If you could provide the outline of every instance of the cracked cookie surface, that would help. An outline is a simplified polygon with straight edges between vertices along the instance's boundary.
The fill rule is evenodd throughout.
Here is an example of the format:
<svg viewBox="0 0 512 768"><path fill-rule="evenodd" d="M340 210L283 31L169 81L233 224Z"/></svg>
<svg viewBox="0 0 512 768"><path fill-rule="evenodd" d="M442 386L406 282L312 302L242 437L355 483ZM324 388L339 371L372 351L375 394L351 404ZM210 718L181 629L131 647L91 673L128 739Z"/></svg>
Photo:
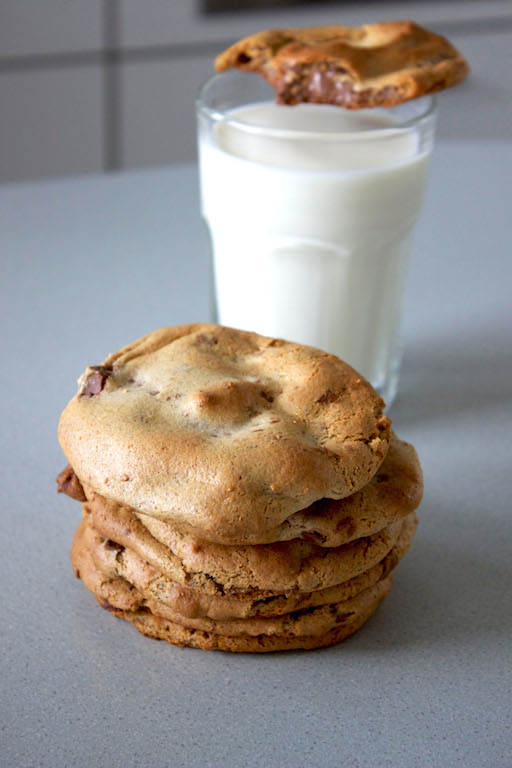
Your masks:
<svg viewBox="0 0 512 768"><path fill-rule="evenodd" d="M182 535L169 525L148 516L108 503L101 504L83 503L84 519L96 529L101 536L132 550L164 575L185 587L199 588L214 595L230 590L260 592L292 591L309 592L329 587L357 576L379 562L394 546L401 532L403 521L399 519L370 536L360 538L339 547L325 548L308 541L294 540L265 545L232 546L198 541L191 537Z"/></svg>
<svg viewBox="0 0 512 768"><path fill-rule="evenodd" d="M79 391L62 414L59 429L60 443L88 498L91 492L125 504L151 517L195 530L197 536L207 539L254 541L309 505L325 497L339 499L356 492L370 481L387 454L390 437L390 422L383 414L383 402L368 383L346 363L317 349L205 323L160 329L108 357L102 365L88 368L79 383Z"/></svg>
<svg viewBox="0 0 512 768"><path fill-rule="evenodd" d="M256 592L243 593L227 589L214 595L203 589L183 586L163 574L134 551L102 536L90 523L82 522L74 537L72 560L87 586L88 580L84 568L79 562L86 551L90 557L90 565L110 580L120 579L135 588L141 596L137 606L150 606L147 601L152 600L154 604L163 605L173 611L167 617L184 624L187 620L207 618L219 621L238 619L274 617L304 609L337 603L351 598L371 587L391 573L408 550L416 528L416 518L411 515L404 521L398 538L393 547L380 562L357 576L329 588L308 593L295 591L286 593Z"/></svg>
<svg viewBox="0 0 512 768"><path fill-rule="evenodd" d="M133 623L142 633L180 645L187 645L208 649L216 649L236 651L273 650L320 647L338 642L351 634L369 618L390 589L393 577L389 574L370 587L351 598L341 602L298 611L276 617L242 619L227 621L217 621L210 619L188 619L175 621L173 612L160 602L151 599L144 601L137 590L122 579L107 577L97 569L88 550L81 549L72 553L76 575L83 579L100 604L112 613Z"/></svg>

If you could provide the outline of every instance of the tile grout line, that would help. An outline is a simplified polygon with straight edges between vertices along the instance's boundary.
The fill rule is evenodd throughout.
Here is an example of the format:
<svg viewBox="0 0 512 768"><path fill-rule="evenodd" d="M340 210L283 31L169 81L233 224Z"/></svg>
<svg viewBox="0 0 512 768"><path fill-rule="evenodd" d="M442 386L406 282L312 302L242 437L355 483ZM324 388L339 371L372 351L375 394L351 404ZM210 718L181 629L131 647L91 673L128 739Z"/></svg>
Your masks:
<svg viewBox="0 0 512 768"><path fill-rule="evenodd" d="M162 61L180 58L216 54L232 43L234 39L227 39L223 41L213 41L135 46L121 49L118 28L116 46L109 46L106 39L101 50L16 55L0 57L0 73L19 72L36 69L50 69L79 66L88 66L101 64L105 60L105 56L117 56L119 63ZM432 25L442 34L479 35L493 33L506 33L512 29L512 18L508 17L461 21L446 21ZM117 24L119 28L119 12L118 0L104 0L105 15L108 15L109 5L116 6Z"/></svg>
<svg viewBox="0 0 512 768"><path fill-rule="evenodd" d="M102 60L103 92L103 167L105 171L112 171L119 170L122 166L122 102L119 49L120 33L119 0L103 0L103 45Z"/></svg>
<svg viewBox="0 0 512 768"><path fill-rule="evenodd" d="M105 45L100 50L59 53L51 53L5 57L0 57L0 73L20 72L32 70L41 70L100 65L104 62L105 56L114 57L122 64L128 63L168 61L177 58L192 58L199 55L214 55L231 44L234 40L227 40L218 42L170 44L166 45L143 46L123 50Z"/></svg>

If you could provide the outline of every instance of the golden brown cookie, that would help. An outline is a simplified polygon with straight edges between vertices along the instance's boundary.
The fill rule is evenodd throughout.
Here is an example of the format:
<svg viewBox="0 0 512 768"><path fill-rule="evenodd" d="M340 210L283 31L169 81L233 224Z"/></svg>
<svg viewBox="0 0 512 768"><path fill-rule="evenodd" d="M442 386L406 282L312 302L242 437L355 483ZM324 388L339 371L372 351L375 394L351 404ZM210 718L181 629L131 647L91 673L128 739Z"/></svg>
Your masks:
<svg viewBox="0 0 512 768"><path fill-rule="evenodd" d="M235 652L259 653L296 650L310 650L335 645L350 637L368 621L386 595L384 594L372 604L366 607L364 611L349 616L336 628L323 635L299 636L290 635L226 636L190 629L142 610L136 611L108 608L115 616L125 619L131 623L145 636L160 640L165 640L173 645L194 647L204 650L217 650Z"/></svg>
<svg viewBox="0 0 512 768"><path fill-rule="evenodd" d="M371 536L360 538L339 547L327 548L301 540L294 540L272 544L235 547L205 543L175 533L169 526L154 518L138 514L139 519L154 537L177 554L188 573L201 574L221 585L223 589L252 590L256 589L282 592L296 590L303 592L324 589L358 575L379 562L394 547L402 527L402 520L397 520Z"/></svg>
<svg viewBox="0 0 512 768"><path fill-rule="evenodd" d="M278 635L236 636L227 636L190 629L142 610L134 611L110 608L111 613L130 622L144 635L154 639L165 640L173 645L194 647L204 650L219 650L233 652L243 652L258 653L295 650L308 650L335 645L350 637L368 621L387 594L383 594L361 612L350 615L336 628L323 635L298 636L289 634Z"/></svg>
<svg viewBox="0 0 512 768"><path fill-rule="evenodd" d="M169 578L182 585L201 589L214 595L227 590L273 592L301 591L308 592L327 588L356 576L380 562L396 543L402 527L402 520L397 520L371 536L361 538L335 548L325 548L308 541L296 540L266 545L242 546L227 546L199 541L193 537L181 534L169 525L149 516L131 513L129 509L104 500L100 503L83 503L84 519L90 522L100 535L131 549Z"/></svg>
<svg viewBox="0 0 512 768"><path fill-rule="evenodd" d="M137 588L122 578L113 578L106 574L96 567L92 554L84 541L83 522L75 534L71 550L71 560L75 576L83 581L88 590L95 595L104 608L113 603L120 609L127 610L138 610L141 605L141 596Z"/></svg>
<svg viewBox="0 0 512 768"><path fill-rule="evenodd" d="M419 506L423 491L422 472L416 452L413 446L400 440L392 433L389 450L382 464L370 482L356 493L341 500L321 499L305 509L295 513L273 529L261 531L258 536L245 541L233 540L232 534L227 541L218 534L214 537L215 543L234 545L270 543L295 539L307 540L325 547L340 546L352 540L376 533L395 520L404 517ZM72 471L69 466L58 477L66 476L67 486L58 488L75 499L81 493L81 500L87 500L76 475L71 479ZM115 509L122 506L109 501L89 490L90 502ZM130 513L136 512L129 508Z"/></svg>
<svg viewBox="0 0 512 768"><path fill-rule="evenodd" d="M364 25L360 27L330 26L268 30L252 35L236 43L218 56L215 63L218 71L234 67L244 70L258 72L275 88L278 103L291 104L306 102L334 104L352 109L380 106L390 106L453 86L465 79L469 68L463 56L443 37L433 33L409 21L395 21Z"/></svg>
<svg viewBox="0 0 512 768"><path fill-rule="evenodd" d="M369 483L357 492L341 500L324 498L295 513L273 529L268 529L259 539L242 542L231 540L217 543L236 544L256 544L303 539L325 547L337 547L356 539L374 534L399 518L403 518L419 506L423 492L422 471L416 451L412 445L400 440L392 433L389 450L383 462Z"/></svg>
<svg viewBox="0 0 512 768"><path fill-rule="evenodd" d="M183 587L165 576L131 550L101 536L91 525L81 524L75 536L73 551L88 550L97 569L110 579L121 578L135 587L146 603L151 599L164 604L173 610L173 615L166 616L186 625L186 619L208 618L220 621L238 619L273 617L300 610L344 601L373 586L391 572L408 550L416 528L416 520L412 515L403 522L399 537L394 547L378 564L356 577L327 589L308 593L295 592L283 594L270 594L263 597L257 594L243 595L226 590L223 594L213 595L198 588Z"/></svg>
<svg viewBox="0 0 512 768"><path fill-rule="evenodd" d="M154 600L144 601L135 589L129 589L123 579L115 578L110 580L97 570L88 551L74 548L72 554L76 576L81 578L103 607L115 614L131 621L142 631L145 626L153 631L143 633L159 636L179 645L192 645L209 649L210 645L207 640L214 638L216 643L210 647L231 650L257 650L263 638L272 638L276 642L269 644L263 639L263 645L268 650L278 650L292 647L316 647L315 637L319 645L332 644L321 639L337 636L336 642L354 632L374 611L391 587L392 576L388 575L370 588L343 602L295 612L275 618L249 619L216 622L210 619L188 619L185 625L168 618L169 610L165 605ZM259 638L258 642L251 642L251 638ZM310 638L304 646L304 638ZM342 635L338 635L338 631L343 629Z"/></svg>
<svg viewBox="0 0 512 768"><path fill-rule="evenodd" d="M62 414L58 439L88 498L95 493L195 533L205 539L255 540L320 498L342 498L356 492L370 481L386 455L390 437L389 421L383 414L383 402L369 384L347 364L327 353L301 345L213 325L190 325L161 329L109 356L102 365L88 368L80 381L79 391Z"/></svg>

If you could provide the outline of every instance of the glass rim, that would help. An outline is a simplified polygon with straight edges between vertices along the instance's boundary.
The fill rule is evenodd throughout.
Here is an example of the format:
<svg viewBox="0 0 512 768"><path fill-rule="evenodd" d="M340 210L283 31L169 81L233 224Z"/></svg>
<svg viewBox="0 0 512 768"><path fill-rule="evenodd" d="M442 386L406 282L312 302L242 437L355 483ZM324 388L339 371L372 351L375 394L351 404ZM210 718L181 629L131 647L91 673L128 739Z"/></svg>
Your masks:
<svg viewBox="0 0 512 768"><path fill-rule="evenodd" d="M290 128L271 128L230 117L228 108L224 110L208 106L205 99L205 93L216 81L239 75L257 77L254 73L243 73L236 70L231 70L223 72L216 73L210 77L201 85L196 100L196 111L216 122L222 121L248 133L263 134L277 138L290 139L311 138L312 131L316 136L330 140L357 140L365 137L372 138L377 135L382 136L386 134L391 135L419 126L435 117L437 110L437 100L434 94L430 94L414 99L410 99L393 107L387 107L367 108L368 112L374 109L382 109L389 113L394 109L398 109L414 102L425 102L425 108L409 119L376 128L372 127L360 129L356 131L314 130L301 130ZM350 112L357 112L362 110L346 110ZM247 106L256 102L247 101Z"/></svg>

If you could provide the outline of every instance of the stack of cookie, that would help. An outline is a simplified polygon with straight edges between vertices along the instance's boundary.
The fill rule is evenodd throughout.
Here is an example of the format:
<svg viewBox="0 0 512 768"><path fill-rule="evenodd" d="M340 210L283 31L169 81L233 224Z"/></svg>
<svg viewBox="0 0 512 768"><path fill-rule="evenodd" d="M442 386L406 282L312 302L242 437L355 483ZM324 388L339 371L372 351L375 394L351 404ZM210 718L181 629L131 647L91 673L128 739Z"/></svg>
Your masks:
<svg viewBox="0 0 512 768"><path fill-rule="evenodd" d="M70 465L58 476L59 490L82 502L83 517L72 546L73 569L104 608L134 624L143 634L179 645L235 651L264 651L319 647L337 643L352 634L369 618L390 589L394 567L407 550L416 527L415 511L422 494L421 470L414 449L392 434L379 397L367 382L340 359L314 348L213 325L192 325L161 329L110 356L102 365L87 368L79 383L79 390L61 416L59 438Z"/></svg>

